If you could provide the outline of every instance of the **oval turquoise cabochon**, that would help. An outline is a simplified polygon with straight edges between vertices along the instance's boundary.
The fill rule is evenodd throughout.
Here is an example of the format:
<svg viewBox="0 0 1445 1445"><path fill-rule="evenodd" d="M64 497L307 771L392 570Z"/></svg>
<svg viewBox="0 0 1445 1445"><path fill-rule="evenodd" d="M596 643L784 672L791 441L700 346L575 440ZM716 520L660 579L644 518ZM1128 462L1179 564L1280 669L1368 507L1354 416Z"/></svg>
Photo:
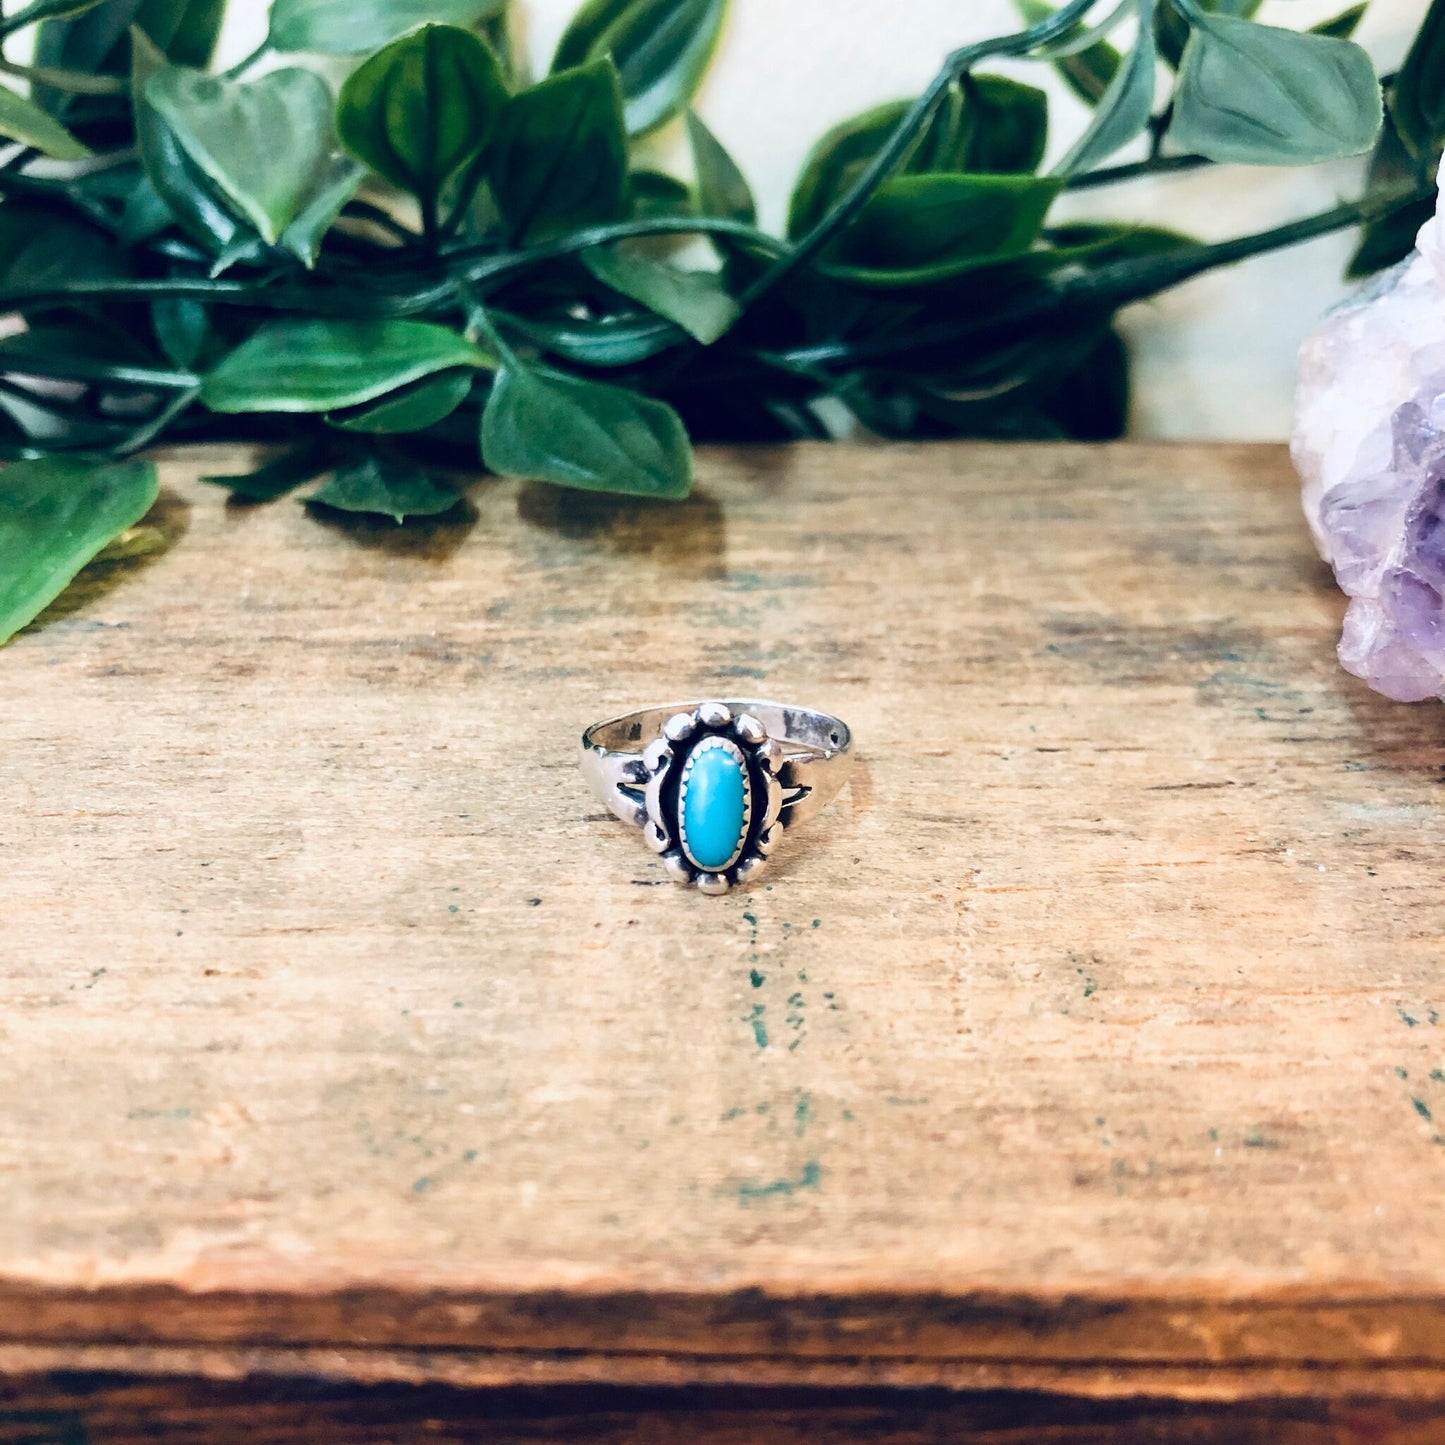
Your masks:
<svg viewBox="0 0 1445 1445"><path fill-rule="evenodd" d="M692 752L684 768L679 799L682 848L689 859L697 867L713 873L730 867L741 852L749 819L751 786L744 757L735 743L716 735L702 739Z"/></svg>

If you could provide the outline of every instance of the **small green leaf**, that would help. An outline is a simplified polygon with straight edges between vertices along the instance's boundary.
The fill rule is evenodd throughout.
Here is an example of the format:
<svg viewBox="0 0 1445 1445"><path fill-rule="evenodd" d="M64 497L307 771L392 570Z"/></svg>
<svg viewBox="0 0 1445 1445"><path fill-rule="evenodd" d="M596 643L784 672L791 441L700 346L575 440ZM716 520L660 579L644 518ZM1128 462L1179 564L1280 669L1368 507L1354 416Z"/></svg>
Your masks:
<svg viewBox="0 0 1445 1445"><path fill-rule="evenodd" d="M6 642L57 597L82 567L119 534L139 522L156 500L158 486L155 465L144 462L97 464L71 457L51 456L12 464L0 471L0 643Z"/></svg>
<svg viewBox="0 0 1445 1445"><path fill-rule="evenodd" d="M1106 40L1101 40L1079 52L1062 56L1054 62L1055 69L1079 98L1091 106L1099 104L1115 80L1123 60L1117 49ZM1032 26L1043 22L1054 14L1055 7L1046 0L1018 0L1018 8L1025 21Z"/></svg>
<svg viewBox="0 0 1445 1445"><path fill-rule="evenodd" d="M1155 39L1160 58L1172 69L1177 69L1190 33L1189 22L1171 0L1161 0L1155 15ZM1199 8L1206 13L1230 15L1242 18L1252 18L1261 6L1263 0L1194 0Z"/></svg>
<svg viewBox="0 0 1445 1445"><path fill-rule="evenodd" d="M604 32L618 20L637 0L587 0L574 15L561 37L552 60L549 73L553 74L582 65L593 56L595 43Z"/></svg>
<svg viewBox="0 0 1445 1445"><path fill-rule="evenodd" d="M1082 173L1098 165L1145 130L1151 117L1155 90L1157 61L1154 45L1153 17L1156 0L1136 0L1139 22L1139 32L1133 48L1115 74L1098 103L1091 123L1055 168L1058 175L1069 176Z"/></svg>
<svg viewBox="0 0 1445 1445"><path fill-rule="evenodd" d="M856 284L887 288L923 286L1026 253L1038 237L1047 211L1063 185L1056 179L1010 175L941 174L900 177L884 183L843 238L836 260L827 262L827 273Z"/></svg>
<svg viewBox="0 0 1445 1445"><path fill-rule="evenodd" d="M493 362L480 348L444 326L409 320L374 321L310 319L268 322L220 362L203 380L201 400L215 412L234 413L263 411L322 412L360 405L431 374L457 367L486 368Z"/></svg>
<svg viewBox="0 0 1445 1445"><path fill-rule="evenodd" d="M511 326L539 347L565 360L595 367L616 367L637 365L667 350L685 339L685 334L675 324L654 316L644 317L604 317L595 321L545 320L510 317Z"/></svg>
<svg viewBox="0 0 1445 1445"><path fill-rule="evenodd" d="M637 218L659 216L676 216L696 214L691 190L682 182L664 173L648 169L630 171L628 178L628 189L630 197L630 215Z"/></svg>
<svg viewBox="0 0 1445 1445"><path fill-rule="evenodd" d="M141 30L131 31L131 89L137 144L149 188L182 227L215 254L234 244L241 231L240 224L219 198L213 183L190 158L163 117L145 97L148 81L167 67L166 59ZM139 187L127 204L121 232L129 239L154 229L154 216L145 187Z"/></svg>
<svg viewBox="0 0 1445 1445"><path fill-rule="evenodd" d="M689 110L685 119L694 163L701 214L752 224L756 223L756 205L745 177L723 145L695 112Z"/></svg>
<svg viewBox="0 0 1445 1445"><path fill-rule="evenodd" d="M930 157L927 170L957 169L962 171L1001 174L1032 174L1041 162L1047 142L1048 124L1048 99L1043 91L1005 77L987 74L967 75L964 80L963 113L967 126L967 142L955 166L947 167Z"/></svg>
<svg viewBox="0 0 1445 1445"><path fill-rule="evenodd" d="M324 443L313 442L280 455L250 472L243 474L201 476L200 481L226 488L236 497L253 502L272 501L328 470L332 464L332 451Z"/></svg>
<svg viewBox="0 0 1445 1445"><path fill-rule="evenodd" d="M272 72L254 81L242 82L166 66L149 77L144 93L188 155L268 243L274 243L311 200L327 174L335 146L331 98L323 80L312 71L294 67Z"/></svg>
<svg viewBox="0 0 1445 1445"><path fill-rule="evenodd" d="M620 214L627 180L627 149L616 70L605 58L555 75L513 97L504 113L490 163L491 192L516 238L534 242L582 226L613 220Z"/></svg>
<svg viewBox="0 0 1445 1445"><path fill-rule="evenodd" d="M279 244L302 261L308 270L314 268L326 233L347 203L353 198L366 174L364 168L346 156L333 156L325 171L318 178L314 190L302 210L281 234Z"/></svg>
<svg viewBox="0 0 1445 1445"><path fill-rule="evenodd" d="M899 175L966 172L1027 173L1037 168L1047 137L1047 99L1041 91L998 75L967 76L965 89L953 89L900 163ZM828 209L850 188L903 120L913 102L895 101L872 108L833 127L811 150L789 202L788 233L792 239L803 235L821 220Z"/></svg>
<svg viewBox="0 0 1445 1445"><path fill-rule="evenodd" d="M76 139L68 130L45 111L6 86L0 84L0 136L19 142L57 160L79 160L91 155L90 150Z"/></svg>
<svg viewBox="0 0 1445 1445"><path fill-rule="evenodd" d="M658 498L682 498L690 492L692 474L691 453L680 418L667 404L624 389L509 363L498 372L484 413L481 438L483 460L498 474L549 481L566 487Z"/></svg>
<svg viewBox="0 0 1445 1445"><path fill-rule="evenodd" d="M811 229L881 148L906 114L912 102L897 101L871 108L832 127L813 147L806 159L790 200L787 231L790 238L797 238Z"/></svg>
<svg viewBox="0 0 1445 1445"><path fill-rule="evenodd" d="M328 423L345 430L376 434L402 434L425 430L454 412L468 396L475 375L470 368L457 368L424 378L357 409L334 413L327 417Z"/></svg>
<svg viewBox="0 0 1445 1445"><path fill-rule="evenodd" d="M1372 221L1364 227L1357 248L1348 265L1346 275L1348 279L1359 279L1394 265L1414 252L1420 230L1435 215L1436 199L1431 196L1414 200Z"/></svg>
<svg viewBox="0 0 1445 1445"><path fill-rule="evenodd" d="M428 22L470 27L501 13L507 0L275 0L271 14L269 45L279 52L307 52L342 55L370 53Z"/></svg>
<svg viewBox="0 0 1445 1445"><path fill-rule="evenodd" d="M174 64L203 69L210 63L220 31L225 9L225 0L142 0L133 21Z"/></svg>
<svg viewBox="0 0 1445 1445"><path fill-rule="evenodd" d="M509 97L498 61L488 45L474 33L451 26L429 25L391 44L362 64L342 86L336 120L345 146L379 174L434 208L446 182L477 161L492 139Z"/></svg>
<svg viewBox="0 0 1445 1445"><path fill-rule="evenodd" d="M123 258L103 233L71 212L39 203L12 199L0 204L0 288L11 291L42 291L55 284L73 280L98 280L116 277L124 272Z"/></svg>
<svg viewBox="0 0 1445 1445"><path fill-rule="evenodd" d="M1396 78L1391 97L1391 114L1399 134L1412 154L1423 159L1433 157L1445 135L1445 0L1432 1Z"/></svg>
<svg viewBox="0 0 1445 1445"><path fill-rule="evenodd" d="M730 328L742 312L715 273L685 270L617 247L593 247L581 253L581 259L591 273L604 284L680 326L705 345L714 342Z"/></svg>
<svg viewBox="0 0 1445 1445"><path fill-rule="evenodd" d="M1310 33L1350 40L1368 8L1368 0L1364 0L1333 17L1310 27Z"/></svg>
<svg viewBox="0 0 1445 1445"><path fill-rule="evenodd" d="M1371 147L1381 127L1380 88L1367 53L1351 41L1296 32L1224 16L1203 16L1194 28L1181 62L1170 139L1184 151L1200 153L1215 161L1263 165L1301 165L1359 153Z"/></svg>
<svg viewBox="0 0 1445 1445"><path fill-rule="evenodd" d="M203 354L210 334L209 314L204 304L188 298L164 298L151 303L152 325L162 349L173 364L186 370L195 367Z"/></svg>
<svg viewBox="0 0 1445 1445"><path fill-rule="evenodd" d="M348 512L389 516L400 525L407 517L440 515L456 507L463 498L455 488L436 482L421 468L401 457L372 454L339 468L331 479L305 499L308 504L318 504Z"/></svg>
<svg viewBox="0 0 1445 1445"><path fill-rule="evenodd" d="M610 55L619 73L627 132L632 135L647 133L684 109L696 91L716 47L727 8L727 0L632 0L593 42L587 55L590 60Z"/></svg>

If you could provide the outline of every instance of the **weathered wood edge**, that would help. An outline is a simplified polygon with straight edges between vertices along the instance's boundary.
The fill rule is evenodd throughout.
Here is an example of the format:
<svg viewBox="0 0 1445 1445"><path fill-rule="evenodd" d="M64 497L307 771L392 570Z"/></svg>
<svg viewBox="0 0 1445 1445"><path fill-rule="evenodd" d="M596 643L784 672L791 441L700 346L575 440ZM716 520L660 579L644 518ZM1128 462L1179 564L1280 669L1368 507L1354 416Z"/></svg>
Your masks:
<svg viewBox="0 0 1445 1445"><path fill-rule="evenodd" d="M85 1290L29 1288L0 1285L0 1348L52 1346L73 1351L99 1346L175 1348L382 1350L461 1352L531 1361L569 1354L619 1362L647 1357L662 1361L733 1360L746 1374L758 1358L770 1360L785 1373L921 1362L933 1368L1027 1364L1033 1368L1145 1369L1167 1367L1418 1369L1445 1375L1445 1297L1396 1291L1315 1293L1296 1287L1253 1296L1219 1290L1155 1295L1118 1290L1041 1295L994 1292L787 1294L759 1288L719 1292L553 1290L494 1294L358 1289L311 1294L206 1292L143 1285Z"/></svg>
<svg viewBox="0 0 1445 1445"><path fill-rule="evenodd" d="M632 1355L604 1352L437 1351L378 1349L167 1347L92 1344L81 1346L0 1345L0 1381L24 1392L26 1382L62 1374L152 1379L190 1379L220 1382L294 1379L351 1387L435 1385L470 1390L612 1386L666 1389L717 1386L757 1389L946 1389L954 1391L1014 1391L1097 1400L1164 1399L1193 1404L1278 1400L1396 1400L1418 1405L1445 1404L1445 1369L1314 1365L1223 1366L1197 1363L1172 1365L1101 1362L1065 1366L1036 1361L835 1358L817 1361L774 1356Z"/></svg>

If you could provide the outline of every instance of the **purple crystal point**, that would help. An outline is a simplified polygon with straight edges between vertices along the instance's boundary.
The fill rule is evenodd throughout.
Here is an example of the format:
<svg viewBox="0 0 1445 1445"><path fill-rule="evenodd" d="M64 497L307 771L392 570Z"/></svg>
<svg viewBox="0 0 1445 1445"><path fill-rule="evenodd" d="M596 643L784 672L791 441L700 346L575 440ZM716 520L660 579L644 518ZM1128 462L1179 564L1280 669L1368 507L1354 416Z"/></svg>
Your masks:
<svg viewBox="0 0 1445 1445"><path fill-rule="evenodd" d="M1350 598L1338 654L1345 668L1388 697L1406 702L1445 696L1445 346L1445 230L1438 216L1421 231L1417 253L1351 303L1334 311L1304 345L1292 452L1302 478L1305 510L1321 552Z"/></svg>

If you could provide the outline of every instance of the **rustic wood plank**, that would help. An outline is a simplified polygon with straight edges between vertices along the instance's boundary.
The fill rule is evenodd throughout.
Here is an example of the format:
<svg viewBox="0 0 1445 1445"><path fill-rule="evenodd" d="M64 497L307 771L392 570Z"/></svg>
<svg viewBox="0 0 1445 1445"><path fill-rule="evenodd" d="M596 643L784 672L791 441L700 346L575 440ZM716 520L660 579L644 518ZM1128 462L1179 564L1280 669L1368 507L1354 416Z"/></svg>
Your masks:
<svg viewBox="0 0 1445 1445"><path fill-rule="evenodd" d="M1305 535L1281 449L950 447L711 453L692 501L665 508L482 483L468 519L417 531L318 520L293 503L239 510L193 479L236 458L168 457L148 556L99 569L0 657L0 987L8 1061L0 1120L0 1338L14 1348L397 1351L522 1381L567 1350L620 1378L707 1378L708 1360L775 1382L886 1366L968 1384L977 1369L1091 1372L1124 1393L1154 1373L1216 1364L1231 1380L1409 1378L1421 1396L1445 1396L1445 1059L1440 712L1385 704L1339 671L1331 654L1341 606ZM716 901L662 886L655 860L581 790L572 749L584 723L638 703L708 693L778 695L834 710L854 723L861 755L851 787L757 890Z"/></svg>

